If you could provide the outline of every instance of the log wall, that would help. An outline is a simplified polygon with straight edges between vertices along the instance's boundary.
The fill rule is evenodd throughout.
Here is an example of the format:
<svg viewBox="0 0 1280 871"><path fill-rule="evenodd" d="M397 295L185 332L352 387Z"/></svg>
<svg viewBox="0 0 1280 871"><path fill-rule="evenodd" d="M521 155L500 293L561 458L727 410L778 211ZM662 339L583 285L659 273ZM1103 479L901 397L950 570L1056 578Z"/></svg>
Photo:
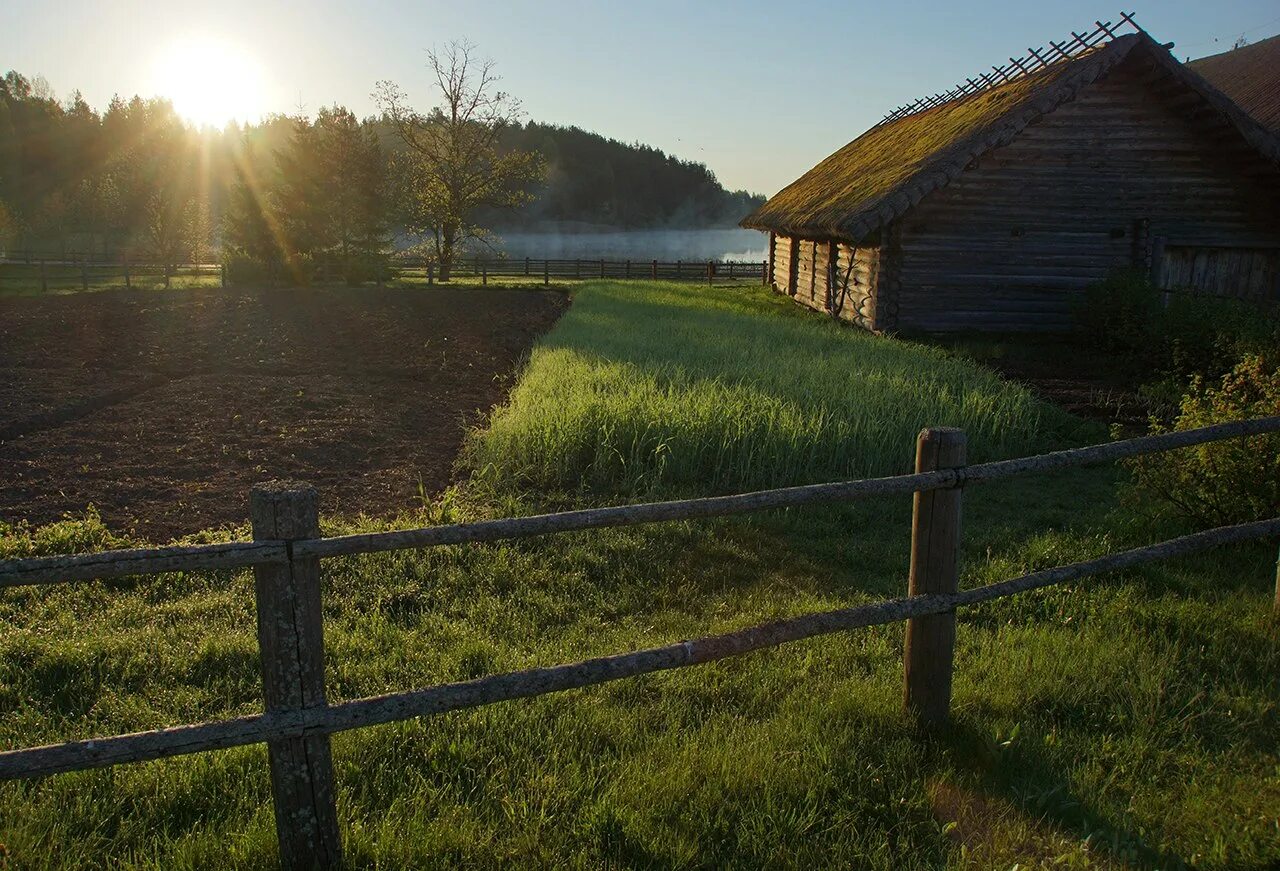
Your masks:
<svg viewBox="0 0 1280 871"><path fill-rule="evenodd" d="M1070 328L1072 308L1084 287L1105 277L1113 268L1142 264L1144 236L1163 237L1170 246L1231 246L1273 251L1280 249L1280 171L1262 161L1215 115L1140 60L1127 61L1071 101L1028 127L1013 143L987 153L957 179L929 196L895 224L900 234L896 318L881 316L881 328L911 331L1002 330L1060 330ZM1250 262L1272 263L1263 255Z"/></svg>
<svg viewBox="0 0 1280 871"><path fill-rule="evenodd" d="M878 247L853 247L845 244L777 236L772 250L774 260L772 283L776 292L789 294L799 303L815 310L833 315L868 329L876 329L876 310L874 289L877 279L880 256Z"/></svg>

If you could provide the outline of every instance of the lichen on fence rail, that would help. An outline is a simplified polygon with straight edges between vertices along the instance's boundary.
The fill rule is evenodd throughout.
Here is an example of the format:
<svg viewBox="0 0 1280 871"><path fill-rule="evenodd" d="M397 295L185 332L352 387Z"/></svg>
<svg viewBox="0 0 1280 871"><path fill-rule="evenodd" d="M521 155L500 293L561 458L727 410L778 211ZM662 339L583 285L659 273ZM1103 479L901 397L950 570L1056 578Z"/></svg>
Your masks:
<svg viewBox="0 0 1280 871"><path fill-rule="evenodd" d="M201 545L107 551L92 553L15 559L0 561L0 588L4 587L111 578L129 575L234 568L262 564L283 563L288 561L287 550L282 543L271 541L252 541Z"/></svg>
<svg viewBox="0 0 1280 871"><path fill-rule="evenodd" d="M854 607L787 618L723 634L569 664L530 669L297 711L268 714L0 753L0 780L26 778L241 746L279 738L331 733L605 683L628 677L710 662L816 636L936 614L1085 577L1203 551L1211 547L1280 536L1279 518L1213 529L952 594L896 598Z"/></svg>

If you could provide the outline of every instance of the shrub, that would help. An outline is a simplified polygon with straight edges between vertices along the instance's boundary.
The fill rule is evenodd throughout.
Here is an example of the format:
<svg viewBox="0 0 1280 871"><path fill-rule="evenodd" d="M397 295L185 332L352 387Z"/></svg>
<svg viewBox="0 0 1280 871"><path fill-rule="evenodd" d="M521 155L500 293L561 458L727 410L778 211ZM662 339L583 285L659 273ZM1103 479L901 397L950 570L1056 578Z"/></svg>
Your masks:
<svg viewBox="0 0 1280 871"><path fill-rule="evenodd" d="M1262 355L1265 361L1275 362L1276 349L1280 347L1280 310L1250 301L1183 293L1171 294L1167 302L1141 271L1121 270L1087 289L1076 318L1078 334L1088 345L1123 357L1145 382L1141 392L1159 406L1176 409L1190 379L1196 376L1215 382L1248 355Z"/></svg>
<svg viewBox="0 0 1280 871"><path fill-rule="evenodd" d="M226 261L226 273L228 285L232 287L249 287L269 285L276 283L277 270L257 259L242 255L231 255Z"/></svg>
<svg viewBox="0 0 1280 871"><path fill-rule="evenodd" d="M1157 505L1169 508L1199 523L1222 524L1245 522L1274 516L1280 503L1280 433L1233 439L1138 458L1128 461L1134 480L1134 494L1144 502L1154 498ZM1241 419L1280 415L1280 367L1255 353L1244 358L1214 387L1198 376L1193 378L1171 429L1181 431ZM1154 433L1170 431L1154 420L1150 429Z"/></svg>
<svg viewBox="0 0 1280 871"><path fill-rule="evenodd" d="M350 286L356 286L368 283L376 283L380 274L384 280L390 279L386 255L375 252L360 252L351 254L340 266L342 277L346 284Z"/></svg>
<svg viewBox="0 0 1280 871"><path fill-rule="evenodd" d="M1270 355L1280 343L1280 321L1275 312L1243 300L1217 298L1175 293L1167 306L1158 310L1153 327L1154 338L1153 365L1160 374L1183 383L1192 376L1200 375L1210 379L1221 378L1245 357L1255 354Z"/></svg>
<svg viewBox="0 0 1280 871"><path fill-rule="evenodd" d="M1078 329L1086 343L1109 351L1130 354L1142 354L1150 345L1151 336L1161 305L1160 292L1153 287L1145 274L1137 269L1116 270L1104 280L1086 288L1084 298L1075 313Z"/></svg>

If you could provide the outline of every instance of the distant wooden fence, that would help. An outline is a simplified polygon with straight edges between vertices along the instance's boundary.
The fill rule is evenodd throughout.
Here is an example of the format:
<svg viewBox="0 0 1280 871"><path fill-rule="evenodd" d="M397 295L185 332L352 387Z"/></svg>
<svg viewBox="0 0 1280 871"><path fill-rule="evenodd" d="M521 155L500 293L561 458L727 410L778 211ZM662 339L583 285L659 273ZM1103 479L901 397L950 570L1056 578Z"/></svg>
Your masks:
<svg viewBox="0 0 1280 871"><path fill-rule="evenodd" d="M625 259L465 257L456 259L451 268L451 280L464 278L488 284L490 278L529 278L535 281L605 279L768 283L767 261ZM104 279L115 279L128 288L140 276L216 275L222 287L229 285L225 263L193 262L167 266L152 260L131 260L127 257L77 254L39 256L29 252L9 252L0 261L0 279L7 277L40 284L41 290L79 287L84 290ZM376 268L372 282L379 285L398 276L422 277L431 286L439 280L439 263L428 258L392 256L385 267ZM322 261L314 265L318 281L323 284L338 276L336 265Z"/></svg>
<svg viewBox="0 0 1280 871"><path fill-rule="evenodd" d="M1280 518L1215 529L958 592L961 501L964 487L1019 475L1037 474L1250 435L1280 432L1280 417L1270 417L975 465L966 465L964 432L953 429L925 429L917 441L915 474L786 488L736 495L571 511L553 514L325 538L320 536L316 490L282 481L255 488L249 496L254 541L120 551L0 561L0 588L167 572L253 567L265 710L262 715L0 752L0 779L29 778L267 742L281 862L287 868L338 867L341 861L329 736L336 732L599 684L638 675L710 662L814 636L906 620L905 707L926 728L945 722L950 707L956 608L1230 543L1280 537ZM338 556L511 539L571 531L743 513L914 492L908 596L855 607L797 616L727 633L573 663L525 670L328 705L325 691L320 559ZM1280 611L1280 573L1275 607Z"/></svg>
<svg viewBox="0 0 1280 871"><path fill-rule="evenodd" d="M520 277L541 278L545 284L552 280L621 279L640 279L678 281L722 281L767 283L767 261L622 259L580 258L541 259L537 258L496 258L469 257L456 259L451 268L451 277L479 278L486 285L489 278ZM397 258L391 260L392 269L412 270L423 273L430 285L437 280L439 267L434 261L421 258Z"/></svg>
<svg viewBox="0 0 1280 871"><path fill-rule="evenodd" d="M32 284L39 284L41 291L47 292L51 289L75 289L88 290L91 285L107 280L119 281L125 288L130 288L136 279L159 276L168 287L169 279L184 276L216 276L223 287L227 287L226 264L215 262L200 262L185 260L179 263L165 264L152 260L131 258L127 255L107 256L99 254L69 253L54 255L42 255L27 251L8 251L0 260L0 288L5 278Z"/></svg>

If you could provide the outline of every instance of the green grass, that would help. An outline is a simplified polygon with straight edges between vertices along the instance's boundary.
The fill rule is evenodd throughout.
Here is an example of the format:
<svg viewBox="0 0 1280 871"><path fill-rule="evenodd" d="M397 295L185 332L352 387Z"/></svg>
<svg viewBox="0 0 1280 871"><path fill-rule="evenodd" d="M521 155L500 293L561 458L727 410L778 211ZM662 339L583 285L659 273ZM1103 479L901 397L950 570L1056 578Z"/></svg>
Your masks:
<svg viewBox="0 0 1280 871"><path fill-rule="evenodd" d="M334 738L341 828L352 867L546 867L1163 868L1265 868L1280 862L1279 648L1270 609L1274 548L1244 547L1000 601L960 615L953 731L931 740L915 734L901 711L901 626L821 638L725 662L531 700L344 734ZM589 532L500 544L327 561L325 611L330 699L343 699L650 645L903 592L911 504L908 498L739 518ZM671 440L699 430L722 445L680 461L687 477L642 462L626 475L595 474L593 453L576 453L590 502L642 488L663 494L695 487L694 476L715 470L723 487L770 479L732 453L780 449L795 432L735 440L731 421L690 428L683 409L703 409L709 382L747 409L763 393L830 428L878 410L889 443L857 442L890 471L907 461L917 413L961 423L967 390L933 391L933 407L910 402L910 378L990 389L990 408L1009 408L1009 429L973 437L980 457L1032 449L1071 436L1069 422L979 370L920 347L866 337L788 308L762 293L588 284L541 347L494 429L474 435L472 455L492 464L504 444L524 483L492 473L403 522L438 522L498 512L539 510L566 497L529 488L530 479L578 487L552 456L551 434L523 443L512 435L554 404L539 392L601 393L590 418L565 412L565 445L578 444L582 422L631 413L656 384ZM9 591L0 598L0 746L16 746L252 712L260 708L251 577L244 571ZM0 834L10 867L262 868L275 850L264 750L247 748L0 786ZM964 585L973 585L1167 536L1118 504L1116 474L1104 469L971 488L965 493ZM781 354L885 374L859 389L859 403L822 402L804 380L757 367L733 380L733 355L759 363L771 341ZM0 557L120 545L91 518L36 530L13 528L0 535ZM327 518L328 534L374 527L357 519ZM613 322L628 309L652 315L653 327ZM800 476L817 475L833 455L793 467ZM688 346L711 335L732 351Z"/></svg>
<svg viewBox="0 0 1280 871"><path fill-rule="evenodd" d="M535 350L524 377L469 453L472 463L506 487L575 489L583 485L609 493L683 489L700 492L899 473L910 470L915 436L924 425L956 425L968 431L972 461L1027 452L1080 428L1073 421L987 370L918 344L886 341L806 314L783 298L755 289L713 293L694 285L601 283L577 297L572 311Z"/></svg>

